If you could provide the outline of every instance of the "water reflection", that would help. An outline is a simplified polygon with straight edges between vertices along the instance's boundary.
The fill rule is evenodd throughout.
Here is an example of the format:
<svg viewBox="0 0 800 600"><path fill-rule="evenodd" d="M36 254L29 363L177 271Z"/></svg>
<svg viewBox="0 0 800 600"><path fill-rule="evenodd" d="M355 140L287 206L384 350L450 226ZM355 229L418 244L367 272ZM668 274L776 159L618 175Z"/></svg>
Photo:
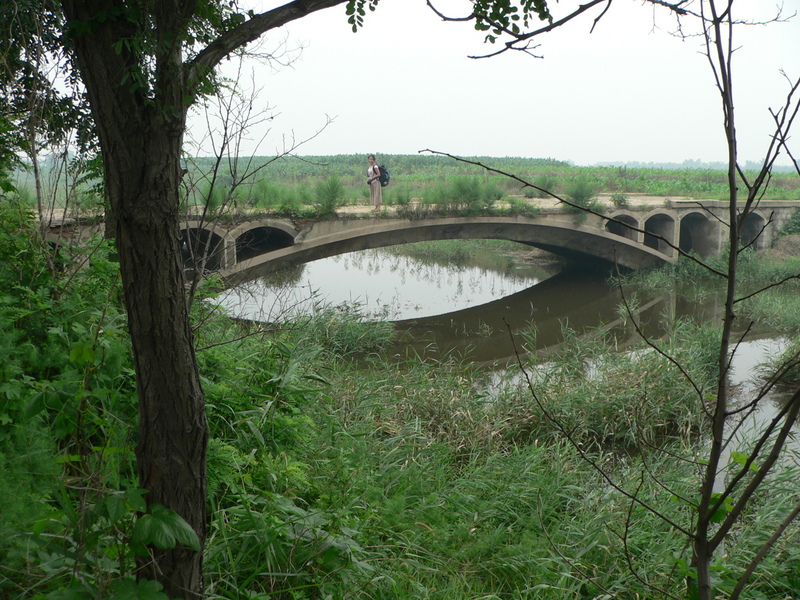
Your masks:
<svg viewBox="0 0 800 600"><path fill-rule="evenodd" d="M567 329L580 334L602 330L613 333L618 349L640 339L631 322L620 311L622 299L617 289L609 282L607 273L572 267L534 286L484 305L436 316L399 321L396 325L400 335L396 349L397 353L412 351L422 356L441 355L452 353L467 356L475 363L505 362L514 359L517 350L557 350L562 343ZM670 295L643 303L637 310L638 325L651 337L658 338L665 332L665 315L674 315L674 302Z"/></svg>
<svg viewBox="0 0 800 600"><path fill-rule="evenodd" d="M666 333L674 319L688 316L699 322L719 319L719 300L711 294L705 303L689 302L669 292L658 298L636 298L636 328L621 307L621 292L609 282L607 273L559 265L560 272L551 263L526 260L493 260L491 268L468 265L445 265L379 250L372 250L324 259L239 286L223 295L222 302L235 316L248 319L277 322L313 308L314 303L359 305L365 316L395 321L397 334L393 354L441 357L454 354L468 358L474 364L499 364L514 360L517 349L548 353L560 349L566 328L579 334L601 330L608 333L614 350L623 350L641 341L640 330L653 341ZM757 365L778 354L786 343L783 339L756 340L752 336L735 351L730 382L736 398L752 397L762 380L750 384ZM781 395L773 393L755 418L759 421L773 418Z"/></svg>
<svg viewBox="0 0 800 600"><path fill-rule="evenodd" d="M753 443L772 421L777 418L783 409L786 402L795 391L794 387L781 385L765 387L768 383L770 369L765 370L763 366L772 363L781 356L789 346L789 340L784 336L742 341L735 350L731 362L729 381L733 403L742 407L748 407L758 396L763 396L762 400L755 406L731 417L728 423L728 430L733 432L733 441L726 449L726 459L731 451L748 452ZM800 442L796 437L789 440L788 448L792 451L793 460L799 463Z"/></svg>
<svg viewBox="0 0 800 600"><path fill-rule="evenodd" d="M518 292L538 283L549 274L540 268L511 265L501 271L473 266L436 264L405 256L397 256L381 250L370 250L323 259L310 263L288 275L282 272L270 277L252 281L227 291L220 301L235 317L274 322L307 309L316 302L334 305L346 303L359 306L366 317L394 321L439 314L481 305Z"/></svg>

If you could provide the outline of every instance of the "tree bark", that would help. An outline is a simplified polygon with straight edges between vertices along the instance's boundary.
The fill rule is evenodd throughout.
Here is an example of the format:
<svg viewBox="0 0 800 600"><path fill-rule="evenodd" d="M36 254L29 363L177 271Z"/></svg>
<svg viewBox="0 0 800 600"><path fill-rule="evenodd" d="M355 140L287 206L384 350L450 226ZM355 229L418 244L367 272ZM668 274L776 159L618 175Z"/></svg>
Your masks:
<svg viewBox="0 0 800 600"><path fill-rule="evenodd" d="M181 147L186 115L181 99L182 84L174 69L180 66L180 49L170 49L167 55L158 57L161 78L165 81L155 101L144 88L138 89L131 77L138 66L129 53L113 50L116 41L132 37L131 23L123 17L98 19L96 14L113 14L114 3L102 1L64 0L62 5L69 24L80 27L83 33L73 33L72 41L81 76L87 90L103 154L106 191L115 219L115 236L136 372L139 413L137 455L139 485L147 491L148 504L158 503L177 512L193 527L202 544L206 533L206 455L207 431L204 402L185 295L183 269L179 247L179 196ZM202 553L182 546L157 552L139 564L139 576L160 581L169 598L201 598L203 593Z"/></svg>
<svg viewBox="0 0 800 600"><path fill-rule="evenodd" d="M188 108L202 79L228 54L274 28L347 0L295 0L251 19L223 33L189 63L183 64L182 48L196 3L183 0L164 0L136 8L118 0L60 0L67 23L65 38L84 82L103 155L105 186L113 223L136 371L139 413L137 455L139 486L147 490L148 504L158 503L175 511L193 527L203 545L206 532L206 448L208 435L203 394L193 343L179 242L179 190L182 174L180 158ZM161 581L169 598L197 599L203 596L202 552L182 547L155 552L139 564L139 576Z"/></svg>

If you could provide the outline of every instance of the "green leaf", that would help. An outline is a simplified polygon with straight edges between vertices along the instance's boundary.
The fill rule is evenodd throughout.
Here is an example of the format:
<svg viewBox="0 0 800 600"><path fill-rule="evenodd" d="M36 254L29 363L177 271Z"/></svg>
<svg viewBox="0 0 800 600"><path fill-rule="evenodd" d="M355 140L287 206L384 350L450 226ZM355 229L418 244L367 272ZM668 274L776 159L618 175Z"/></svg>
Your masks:
<svg viewBox="0 0 800 600"><path fill-rule="evenodd" d="M200 551L200 543L196 533L192 527L179 515L175 511L166 508L156 503L151 509L154 516L158 516L162 521L166 525L170 526L173 534L177 541L197 551Z"/></svg>
<svg viewBox="0 0 800 600"><path fill-rule="evenodd" d="M123 495L130 505L133 511L140 512L146 512L146 503L143 497L147 492L146 490L136 488L134 489L126 490Z"/></svg>
<svg viewBox="0 0 800 600"><path fill-rule="evenodd" d="M81 456L76 454L65 454L58 456L55 460L56 463L61 464L73 463L77 463L81 461Z"/></svg>
<svg viewBox="0 0 800 600"><path fill-rule="evenodd" d="M159 504L153 504L150 509L151 513L141 516L137 521L132 536L133 543L150 544L161 550L173 548L180 542L196 551L200 551L200 543L197 534L185 520L174 511Z"/></svg>
<svg viewBox="0 0 800 600"><path fill-rule="evenodd" d="M113 524L117 522L128 512L128 505L125 499L121 496L112 494L103 499L101 506L105 509L106 514Z"/></svg>
<svg viewBox="0 0 800 600"><path fill-rule="evenodd" d="M34 397L32 401L26 406L25 411L25 417L30 418L45 410L46 402L45 392L38 392Z"/></svg>
<svg viewBox="0 0 800 600"><path fill-rule="evenodd" d="M110 600L169 600L168 596L161 591L163 587L159 582L144 579L136 581L131 579L113 581L110 587L111 594Z"/></svg>
<svg viewBox="0 0 800 600"><path fill-rule="evenodd" d="M738 452L732 452L730 458L735 462L744 468L750 457L746 454ZM749 465L749 469L752 471L757 472L758 468L754 462Z"/></svg>
<svg viewBox="0 0 800 600"><path fill-rule="evenodd" d="M78 342L72 346L70 353L70 362L81 365L93 363L95 359L96 353L95 349L92 343L88 342Z"/></svg>
<svg viewBox="0 0 800 600"><path fill-rule="evenodd" d="M709 520L714 523L720 522L725 518L727 514L733 510L733 504L732 499L727 495L720 506L710 515ZM722 498L722 495L718 493L713 493L711 499L712 503L715 504Z"/></svg>
<svg viewBox="0 0 800 600"><path fill-rule="evenodd" d="M174 548L176 544L176 540L169 527L165 527L150 514L145 514L138 519L134 528L132 536L132 541L154 546L159 549L167 549Z"/></svg>

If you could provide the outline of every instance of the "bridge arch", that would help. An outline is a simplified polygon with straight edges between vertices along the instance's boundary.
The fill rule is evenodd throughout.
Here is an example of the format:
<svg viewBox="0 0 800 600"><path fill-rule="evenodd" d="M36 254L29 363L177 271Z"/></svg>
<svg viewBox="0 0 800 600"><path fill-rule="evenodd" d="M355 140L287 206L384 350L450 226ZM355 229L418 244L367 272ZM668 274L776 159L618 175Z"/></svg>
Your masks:
<svg viewBox="0 0 800 600"><path fill-rule="evenodd" d="M683 216L680 221L680 236L679 246L680 250L687 253L694 252L704 259L716 254L719 250L719 223L704 212L694 211Z"/></svg>
<svg viewBox="0 0 800 600"><path fill-rule="evenodd" d="M615 215L608 220L605 225L605 230L609 233L635 241L638 239L639 233L635 230L639 228L639 221L631 215L622 213Z"/></svg>
<svg viewBox="0 0 800 600"><path fill-rule="evenodd" d="M768 247L768 240L765 234L767 220L760 214L756 212L752 212L747 215L747 217L741 225L739 232L740 241L743 246L752 245L753 249L762 249Z"/></svg>
<svg viewBox="0 0 800 600"><path fill-rule="evenodd" d="M659 212L657 212L645 219L643 228L645 232L643 240L644 245L671 256L675 253L671 246L675 244L675 220L671 215Z"/></svg>
<svg viewBox="0 0 800 600"><path fill-rule="evenodd" d="M361 222L329 222L320 224L321 234L310 231L292 246L250 258L231 266L221 274L232 285L284 268L344 253L407 243L448 239L503 239L519 242L567 257L578 262L614 264L626 269L645 268L672 261L669 256L631 240L595 227L584 226L578 227L569 218L560 223L550 219L536 219L513 217L432 218L420 220L398 219L393 221L374 219Z"/></svg>
<svg viewBox="0 0 800 600"><path fill-rule="evenodd" d="M288 247L293 245L298 232L290 223L280 220L267 220L263 221L243 223L228 233L228 243L233 245L233 262L239 262L272 251Z"/></svg>
<svg viewBox="0 0 800 600"><path fill-rule="evenodd" d="M227 266L225 259L225 238L212 227L201 227L199 223L189 223L180 231L181 241L181 252L185 268L200 268L206 271L216 271Z"/></svg>

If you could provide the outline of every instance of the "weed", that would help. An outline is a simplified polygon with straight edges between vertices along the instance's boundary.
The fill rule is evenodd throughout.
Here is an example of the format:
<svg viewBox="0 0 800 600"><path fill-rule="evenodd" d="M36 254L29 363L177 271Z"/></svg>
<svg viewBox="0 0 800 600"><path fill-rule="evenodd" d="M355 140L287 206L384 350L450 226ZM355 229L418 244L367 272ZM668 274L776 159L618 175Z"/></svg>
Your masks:
<svg viewBox="0 0 800 600"><path fill-rule="evenodd" d="M567 206L565 209L573 212L585 208L589 207L591 202L595 199L596 189L594 184L586 174L581 174L567 184L565 192L567 197L575 206Z"/></svg>
<svg viewBox="0 0 800 600"><path fill-rule="evenodd" d="M610 199L613 206L617 208L629 208L630 204L626 195L622 193L613 193Z"/></svg>
<svg viewBox="0 0 800 600"><path fill-rule="evenodd" d="M526 187L524 190L524 196L527 198L545 198L550 196L547 192L555 193L557 191L556 187L558 182L557 178L549 174L540 174L533 179L533 183L535 187Z"/></svg>
<svg viewBox="0 0 800 600"><path fill-rule="evenodd" d="M326 180L318 184L315 189L315 201L319 217L327 218L334 215L336 209L343 205L344 193L344 189L341 182L338 178L331 176Z"/></svg>

